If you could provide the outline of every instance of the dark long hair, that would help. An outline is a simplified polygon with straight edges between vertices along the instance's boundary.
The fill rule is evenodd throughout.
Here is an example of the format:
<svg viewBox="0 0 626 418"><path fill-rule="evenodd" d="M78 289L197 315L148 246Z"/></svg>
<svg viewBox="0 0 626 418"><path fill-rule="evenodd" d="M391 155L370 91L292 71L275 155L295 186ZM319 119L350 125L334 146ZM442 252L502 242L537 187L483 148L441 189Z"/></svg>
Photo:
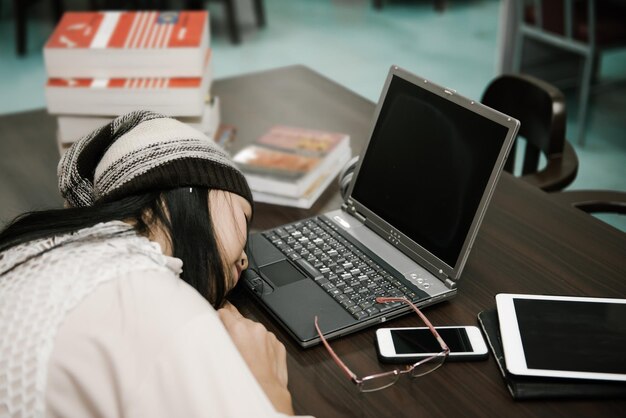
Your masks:
<svg viewBox="0 0 626 418"><path fill-rule="evenodd" d="M132 220L134 230L140 235L148 236L151 226L160 225L164 230L170 241L173 255L183 260L184 270L180 277L192 286L216 308L223 304L226 294L226 271L214 229L209 207L209 189L201 187L184 187L161 192L152 192L126 197L115 201L99 203L88 207L57 209L29 212L19 216L0 232L0 253L12 247L34 240L72 232L104 222L116 220Z"/></svg>

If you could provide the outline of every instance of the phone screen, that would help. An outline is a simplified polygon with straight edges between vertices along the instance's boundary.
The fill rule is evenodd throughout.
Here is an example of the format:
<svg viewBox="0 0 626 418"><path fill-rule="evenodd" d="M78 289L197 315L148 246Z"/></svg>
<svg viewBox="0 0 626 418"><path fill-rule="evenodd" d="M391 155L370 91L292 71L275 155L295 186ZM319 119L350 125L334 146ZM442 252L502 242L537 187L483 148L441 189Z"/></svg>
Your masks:
<svg viewBox="0 0 626 418"><path fill-rule="evenodd" d="M426 353L436 353L441 351L441 347L429 329L404 329L400 330L390 330L396 353L401 354ZM471 352L472 348L465 328L438 328L437 331L449 347L451 352Z"/></svg>

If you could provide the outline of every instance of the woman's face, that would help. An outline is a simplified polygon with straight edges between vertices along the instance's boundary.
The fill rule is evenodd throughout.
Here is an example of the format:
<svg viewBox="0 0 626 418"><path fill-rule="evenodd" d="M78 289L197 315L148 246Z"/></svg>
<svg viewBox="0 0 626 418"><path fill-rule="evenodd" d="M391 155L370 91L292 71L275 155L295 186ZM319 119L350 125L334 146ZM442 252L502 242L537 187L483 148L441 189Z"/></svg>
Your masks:
<svg viewBox="0 0 626 418"><path fill-rule="evenodd" d="M244 249L247 238L247 226L252 214L252 210L251 206L246 199L236 194L220 190L213 190L209 192L209 206L217 239L220 246L221 251L227 276L227 288L233 288L239 279L241 272L247 268L248 264L248 259Z"/></svg>

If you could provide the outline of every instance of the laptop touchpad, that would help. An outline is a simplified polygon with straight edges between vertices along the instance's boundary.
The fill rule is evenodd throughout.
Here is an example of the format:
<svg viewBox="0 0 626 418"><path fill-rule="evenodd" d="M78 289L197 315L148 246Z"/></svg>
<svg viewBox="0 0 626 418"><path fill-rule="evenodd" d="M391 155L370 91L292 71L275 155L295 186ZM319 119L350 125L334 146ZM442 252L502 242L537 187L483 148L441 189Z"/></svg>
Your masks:
<svg viewBox="0 0 626 418"><path fill-rule="evenodd" d="M302 280L309 278L306 276L293 266L286 259L260 268L263 278L272 283L275 287L279 287Z"/></svg>

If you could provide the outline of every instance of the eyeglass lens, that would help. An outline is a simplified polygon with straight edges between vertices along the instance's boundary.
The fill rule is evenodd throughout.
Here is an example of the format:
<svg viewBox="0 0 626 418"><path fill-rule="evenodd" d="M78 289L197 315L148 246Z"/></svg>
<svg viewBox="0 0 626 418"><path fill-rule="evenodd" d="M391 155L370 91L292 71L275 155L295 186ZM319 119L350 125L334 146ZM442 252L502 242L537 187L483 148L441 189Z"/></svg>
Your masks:
<svg viewBox="0 0 626 418"><path fill-rule="evenodd" d="M384 389L393 385L399 378L400 374L397 370L395 371L366 377L359 383L358 387L361 392L371 392L379 390Z"/></svg>
<svg viewBox="0 0 626 418"><path fill-rule="evenodd" d="M432 358L425 362L421 362L415 365L410 372L411 377L418 377L423 376L432 372L442 366L446 358L446 356L440 353L440 354Z"/></svg>

